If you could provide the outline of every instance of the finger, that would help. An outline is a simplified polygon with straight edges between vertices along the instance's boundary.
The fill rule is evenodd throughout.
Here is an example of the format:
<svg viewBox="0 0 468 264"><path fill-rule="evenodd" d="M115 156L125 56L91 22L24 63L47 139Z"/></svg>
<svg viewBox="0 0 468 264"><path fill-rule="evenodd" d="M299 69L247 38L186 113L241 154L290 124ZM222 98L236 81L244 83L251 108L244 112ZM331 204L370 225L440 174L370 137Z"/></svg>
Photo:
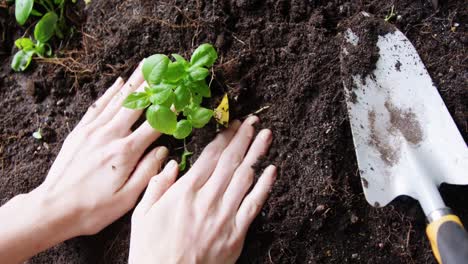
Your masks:
<svg viewBox="0 0 468 264"><path fill-rule="evenodd" d="M214 201L224 193L234 173L234 172L243 160L246 152L251 142L255 132L254 124L260 120L255 116L251 116L245 120L227 147L223 152L215 169L212 176L208 179L206 183L202 188L205 194L210 197L209 199Z"/></svg>
<svg viewBox="0 0 468 264"><path fill-rule="evenodd" d="M122 130L127 131L125 130L130 130L130 129L135 122L136 122L143 112L143 110L136 110L123 107L121 107L113 118L109 125L115 129ZM134 91L137 92L143 92L148 83L144 82Z"/></svg>
<svg viewBox="0 0 468 264"><path fill-rule="evenodd" d="M247 154L243 162L235 172L229 185L228 186L224 195L224 199L225 205L222 207L230 211L237 211L242 200L251 186L254 178L255 172L253 167L260 157L266 154L271 143L272 139L272 134L270 130L264 128L258 135L254 141Z"/></svg>
<svg viewBox="0 0 468 264"><path fill-rule="evenodd" d="M143 212L147 212L162 196L172 185L175 181L178 174L178 165L176 161L172 160L165 166L163 171L157 175L151 178L145 193L143 197L138 206Z"/></svg>
<svg viewBox="0 0 468 264"><path fill-rule="evenodd" d="M132 133L128 136L130 140L134 142L135 150L136 148L138 154L142 152L146 149L157 139L161 136L161 133L153 128L148 122L149 121L146 121Z"/></svg>
<svg viewBox="0 0 468 264"><path fill-rule="evenodd" d="M105 93L94 103L89 107L86 113L76 127L80 127L84 125L88 124L94 120L104 109L108 104L117 92L121 89L124 84L123 78L119 77L117 79L111 87L107 89Z"/></svg>
<svg viewBox="0 0 468 264"><path fill-rule="evenodd" d="M214 170L221 154L225 148L229 143L241 125L240 121L236 120L231 123L227 129L217 135L215 139L205 148L200 156L191 168L189 172L192 177L183 177L182 180L191 181L191 184L197 189L203 186Z"/></svg>
<svg viewBox="0 0 468 264"><path fill-rule="evenodd" d="M143 63L140 63L136 70L133 73L127 82L123 86L118 93L116 93L108 104L96 120L100 125L108 123L122 107L122 104L126 97L135 90L143 83L144 79L141 68Z"/></svg>
<svg viewBox="0 0 468 264"><path fill-rule="evenodd" d="M168 149L165 147L158 147L149 152L138 164L136 168L119 191L122 195L132 197L138 197L143 190L148 184L151 177L155 175L159 172L169 153Z"/></svg>
<svg viewBox="0 0 468 264"><path fill-rule="evenodd" d="M271 165L267 167L251 192L246 196L239 209L236 216L236 225L241 233L245 234L253 220L257 216L265 202L273 185L276 178L276 166Z"/></svg>

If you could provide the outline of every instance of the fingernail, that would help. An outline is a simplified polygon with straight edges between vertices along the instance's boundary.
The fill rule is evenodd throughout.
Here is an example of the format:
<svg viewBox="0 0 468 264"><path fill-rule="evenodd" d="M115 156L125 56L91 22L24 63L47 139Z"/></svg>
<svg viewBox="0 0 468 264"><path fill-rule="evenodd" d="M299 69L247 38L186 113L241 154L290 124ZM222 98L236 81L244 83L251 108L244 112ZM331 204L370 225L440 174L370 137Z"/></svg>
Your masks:
<svg viewBox="0 0 468 264"><path fill-rule="evenodd" d="M166 159L169 153L168 149L165 147L161 147L157 150L156 155L156 159L161 160L162 160Z"/></svg>
<svg viewBox="0 0 468 264"><path fill-rule="evenodd" d="M272 132L268 129L262 129L264 130L260 131L259 136L261 139L267 142L270 142L272 139Z"/></svg>
<svg viewBox="0 0 468 264"><path fill-rule="evenodd" d="M172 160L168 162L165 169L171 170L175 169L175 166L176 168L178 164L177 163L175 160Z"/></svg>
<svg viewBox="0 0 468 264"><path fill-rule="evenodd" d="M247 118L245 122L250 125L253 125L259 121L259 118L256 116L251 116Z"/></svg>
<svg viewBox="0 0 468 264"><path fill-rule="evenodd" d="M277 169L275 165L270 165L266 168L272 172L272 177L273 181L275 181L277 177Z"/></svg>

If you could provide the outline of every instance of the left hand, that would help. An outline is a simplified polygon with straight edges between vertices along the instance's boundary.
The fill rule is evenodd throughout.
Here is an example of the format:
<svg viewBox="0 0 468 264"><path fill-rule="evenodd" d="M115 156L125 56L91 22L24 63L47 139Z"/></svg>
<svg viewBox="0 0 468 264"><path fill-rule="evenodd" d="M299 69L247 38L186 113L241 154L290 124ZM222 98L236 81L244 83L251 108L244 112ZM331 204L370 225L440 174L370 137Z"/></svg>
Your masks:
<svg viewBox="0 0 468 264"><path fill-rule="evenodd" d="M126 83L120 78L92 105L79 123L66 139L44 182L30 193L17 196L0 208L0 258L3 263L17 263L56 244L75 236L95 234L133 208L139 196L147 185L151 177L158 173L168 154L167 148L163 147L155 148L143 157L145 150L161 135L146 122L132 132L131 127L143 112L123 108L122 104L126 96L138 89L143 90L145 83L139 66Z"/></svg>

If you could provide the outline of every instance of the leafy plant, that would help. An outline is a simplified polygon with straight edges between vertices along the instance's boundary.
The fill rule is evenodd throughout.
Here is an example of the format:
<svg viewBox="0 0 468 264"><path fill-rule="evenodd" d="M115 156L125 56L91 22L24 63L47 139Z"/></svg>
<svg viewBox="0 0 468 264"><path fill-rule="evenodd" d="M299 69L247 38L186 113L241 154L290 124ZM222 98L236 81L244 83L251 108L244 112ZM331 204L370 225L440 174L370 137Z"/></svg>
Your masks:
<svg viewBox="0 0 468 264"><path fill-rule="evenodd" d="M143 92L136 92L129 95L124 102L125 107L133 109L146 109L146 118L151 126L162 133L172 135L178 139L183 139L187 137L191 134L193 128L202 128L210 121L213 116L214 111L201 106L203 97L211 98L211 91L205 79L210 73L209 68L213 65L217 58L217 53L212 45L208 44L201 44L194 52L191 57L190 62L186 60L181 56L177 54L172 54L173 62L167 56L160 54L155 54L145 59L143 64L142 71L144 78L148 85Z"/></svg>
<svg viewBox="0 0 468 264"><path fill-rule="evenodd" d="M13 58L11 65L12 69L16 71L22 71L26 70L32 60L33 56L37 55L41 57L47 57L52 55L52 50L48 42L53 36L57 36L59 38L63 38L65 33L69 33L70 29L66 24L64 12L67 0L15 0L15 16L17 21L20 25L24 25L31 16L41 17L34 30L34 38L21 38L15 41L15 45L19 50ZM74 4L76 0L71 0Z"/></svg>

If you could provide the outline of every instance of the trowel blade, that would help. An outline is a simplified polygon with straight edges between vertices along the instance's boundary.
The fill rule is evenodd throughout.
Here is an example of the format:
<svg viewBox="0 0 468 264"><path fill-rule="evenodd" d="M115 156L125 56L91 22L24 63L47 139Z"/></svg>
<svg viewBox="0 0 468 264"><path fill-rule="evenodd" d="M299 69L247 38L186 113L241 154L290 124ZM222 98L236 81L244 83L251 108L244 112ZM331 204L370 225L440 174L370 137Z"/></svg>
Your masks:
<svg viewBox="0 0 468 264"><path fill-rule="evenodd" d="M417 52L411 43L402 32L390 25L394 29L378 36L376 44L378 48L378 57L374 70L365 76L358 74L344 76L344 85L349 118L363 187L367 201L372 205L378 207L385 206L399 195L408 195L420 201L425 212L429 210L431 205L426 205L421 200L431 196L441 183L464 185L468 183L468 150L465 142L457 128ZM365 44L350 27L345 33L341 56L342 64L353 55L350 51ZM345 73L353 72L348 69Z"/></svg>

